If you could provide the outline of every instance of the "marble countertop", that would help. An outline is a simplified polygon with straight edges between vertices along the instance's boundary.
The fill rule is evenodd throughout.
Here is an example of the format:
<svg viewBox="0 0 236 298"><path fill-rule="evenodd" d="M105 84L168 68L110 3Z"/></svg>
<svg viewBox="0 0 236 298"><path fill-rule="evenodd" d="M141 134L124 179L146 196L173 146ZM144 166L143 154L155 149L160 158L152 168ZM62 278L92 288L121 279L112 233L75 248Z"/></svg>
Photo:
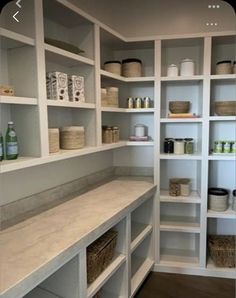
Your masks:
<svg viewBox="0 0 236 298"><path fill-rule="evenodd" d="M73 199L69 201L9 228L1 232L0 239L0 296L3 298L18 298L23 296L74 256L78 253L81 248L86 246L96 239L99 235L107 229L118 220L134 209L144 200L154 194L155 186L151 183L147 181L140 181L123 179L117 179Z"/></svg>

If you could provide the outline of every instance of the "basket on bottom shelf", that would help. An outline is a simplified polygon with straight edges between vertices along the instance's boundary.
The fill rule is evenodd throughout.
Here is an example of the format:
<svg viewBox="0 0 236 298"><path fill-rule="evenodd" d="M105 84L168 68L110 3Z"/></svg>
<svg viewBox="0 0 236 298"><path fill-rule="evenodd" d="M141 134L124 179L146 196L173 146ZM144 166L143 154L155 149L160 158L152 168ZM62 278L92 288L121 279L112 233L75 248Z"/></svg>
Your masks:
<svg viewBox="0 0 236 298"><path fill-rule="evenodd" d="M111 262L114 256L117 238L118 233L117 232L113 230L109 230L99 238L87 247L87 281L89 284L93 282L100 274Z"/></svg>
<svg viewBox="0 0 236 298"><path fill-rule="evenodd" d="M209 236L208 237L208 246L210 255L214 263L217 267L225 267L234 268L236 265L236 236L226 235L211 235Z"/></svg>

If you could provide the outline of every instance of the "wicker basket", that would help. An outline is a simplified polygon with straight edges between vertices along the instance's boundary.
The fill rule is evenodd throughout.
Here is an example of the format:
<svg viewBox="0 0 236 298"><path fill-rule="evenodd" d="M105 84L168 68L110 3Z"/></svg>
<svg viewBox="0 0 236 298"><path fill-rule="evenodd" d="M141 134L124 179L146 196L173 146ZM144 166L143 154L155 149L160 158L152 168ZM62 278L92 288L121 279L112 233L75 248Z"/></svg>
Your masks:
<svg viewBox="0 0 236 298"><path fill-rule="evenodd" d="M110 263L112 260L114 256L115 249L117 238L118 233L114 230L110 230L107 232L94 242L90 245L87 248L87 281L88 283L92 283L100 274Z"/></svg>
<svg viewBox="0 0 236 298"><path fill-rule="evenodd" d="M219 116L236 116L236 101L217 101L219 102L215 102L215 113Z"/></svg>
<svg viewBox="0 0 236 298"><path fill-rule="evenodd" d="M49 153L54 153L58 152L60 148L59 145L59 129L57 128L50 128L48 129L49 145Z"/></svg>
<svg viewBox="0 0 236 298"><path fill-rule="evenodd" d="M142 64L141 60L133 58L129 58L122 61L122 75L126 77L141 77L142 75Z"/></svg>
<svg viewBox="0 0 236 298"><path fill-rule="evenodd" d="M61 149L63 149L67 150L83 148L85 144L85 136L84 127L82 126L67 126L69 127L64 127L60 129L60 143Z"/></svg>
<svg viewBox="0 0 236 298"><path fill-rule="evenodd" d="M182 113L188 113L190 109L190 102L188 101L170 101L169 104L169 108L170 112L175 114Z"/></svg>
<svg viewBox="0 0 236 298"><path fill-rule="evenodd" d="M209 253L214 263L217 267L227 267L234 268L236 264L236 236L224 235L211 235L209 236L208 237L208 245Z"/></svg>

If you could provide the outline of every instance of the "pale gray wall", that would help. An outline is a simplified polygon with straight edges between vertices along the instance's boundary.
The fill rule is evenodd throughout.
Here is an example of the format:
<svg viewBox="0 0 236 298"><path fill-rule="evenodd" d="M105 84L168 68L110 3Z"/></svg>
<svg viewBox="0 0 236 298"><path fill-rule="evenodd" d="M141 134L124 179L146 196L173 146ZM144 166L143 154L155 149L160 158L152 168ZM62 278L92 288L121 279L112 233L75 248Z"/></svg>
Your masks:
<svg viewBox="0 0 236 298"><path fill-rule="evenodd" d="M213 31L221 31L236 30L236 24L235 15L232 7L226 2L219 0L68 0L121 34L127 37L141 37L147 35L180 34L199 33ZM217 27L206 26L207 21L219 23ZM220 9L209 9L208 4L220 5Z"/></svg>

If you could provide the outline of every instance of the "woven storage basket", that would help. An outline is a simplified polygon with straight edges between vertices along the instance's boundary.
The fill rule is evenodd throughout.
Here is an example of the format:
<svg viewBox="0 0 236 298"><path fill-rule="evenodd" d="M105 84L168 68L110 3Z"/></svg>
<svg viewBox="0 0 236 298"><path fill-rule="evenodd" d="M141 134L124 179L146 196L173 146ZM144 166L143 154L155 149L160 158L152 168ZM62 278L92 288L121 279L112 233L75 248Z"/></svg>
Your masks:
<svg viewBox="0 0 236 298"><path fill-rule="evenodd" d="M67 126L69 127L64 127L60 129L60 143L61 149L66 149L66 150L83 148L85 144L85 136L84 127L82 126Z"/></svg>
<svg viewBox="0 0 236 298"><path fill-rule="evenodd" d="M106 88L107 94L106 98L107 102L107 105L110 107L118 107L119 105L119 99L118 101L119 88L115 87L108 87Z"/></svg>
<svg viewBox="0 0 236 298"><path fill-rule="evenodd" d="M87 281L88 283L92 283L109 264L114 256L115 248L117 240L117 236L118 234L115 230L110 230L107 232L94 242L90 245L87 248Z"/></svg>
<svg viewBox="0 0 236 298"><path fill-rule="evenodd" d="M126 77L141 77L142 75L142 64L141 60L137 59L131 58L130 59L126 59L122 61L122 75Z"/></svg>
<svg viewBox="0 0 236 298"><path fill-rule="evenodd" d="M108 61L104 63L104 70L105 70L112 73L119 75L121 75L121 62L119 61Z"/></svg>
<svg viewBox="0 0 236 298"><path fill-rule="evenodd" d="M215 265L219 267L228 267L232 268L235 267L236 263L236 236L226 235L212 235L208 236L208 245L209 253Z"/></svg>
<svg viewBox="0 0 236 298"><path fill-rule="evenodd" d="M217 114L219 116L235 116L236 114L236 101L217 101L219 102L215 102L215 114Z"/></svg>
<svg viewBox="0 0 236 298"><path fill-rule="evenodd" d="M58 152L60 148L59 145L59 129L57 128L49 128L48 130L49 146L49 153L54 153Z"/></svg>
<svg viewBox="0 0 236 298"><path fill-rule="evenodd" d="M169 108L170 112L175 114L180 113L188 113L190 109L190 102L188 101L170 101L169 104Z"/></svg>

